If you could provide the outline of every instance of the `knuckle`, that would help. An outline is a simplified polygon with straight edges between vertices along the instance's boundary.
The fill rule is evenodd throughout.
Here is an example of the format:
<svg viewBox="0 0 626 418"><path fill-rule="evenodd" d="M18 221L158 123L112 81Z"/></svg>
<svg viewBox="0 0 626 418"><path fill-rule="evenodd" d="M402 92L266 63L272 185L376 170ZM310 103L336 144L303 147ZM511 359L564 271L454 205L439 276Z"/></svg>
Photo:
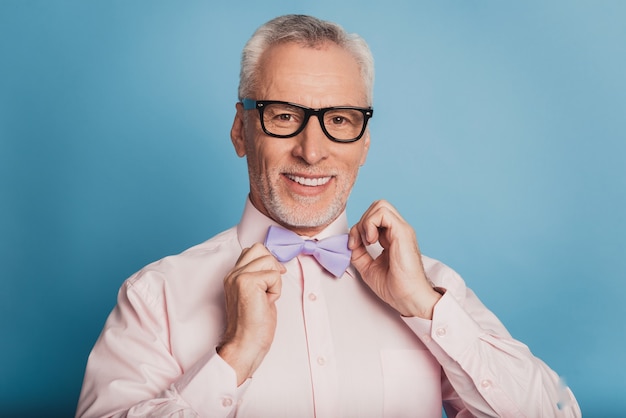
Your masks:
<svg viewBox="0 0 626 418"><path fill-rule="evenodd" d="M250 247L250 250L255 252L255 253L260 251L263 252L267 252L266 248L265 247L262 243L257 242L252 245L252 247Z"/></svg>

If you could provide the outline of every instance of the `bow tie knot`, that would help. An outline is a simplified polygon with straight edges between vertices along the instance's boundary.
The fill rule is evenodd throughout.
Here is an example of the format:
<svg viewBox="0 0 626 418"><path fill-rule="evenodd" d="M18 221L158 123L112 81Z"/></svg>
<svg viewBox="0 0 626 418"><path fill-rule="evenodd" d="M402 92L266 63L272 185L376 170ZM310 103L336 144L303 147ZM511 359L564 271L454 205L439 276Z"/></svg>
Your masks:
<svg viewBox="0 0 626 418"><path fill-rule="evenodd" d="M301 253L307 255L314 255L314 254L318 247L315 241L311 240L304 240L304 242L302 248Z"/></svg>
<svg viewBox="0 0 626 418"><path fill-rule="evenodd" d="M300 254L311 255L318 261L320 265L336 277L340 277L349 265L351 257L351 250L347 247L348 239L348 234L344 234L331 237L317 241L313 240L304 240L294 232L275 226L270 226L265 241L265 245L272 254L281 262L287 262Z"/></svg>

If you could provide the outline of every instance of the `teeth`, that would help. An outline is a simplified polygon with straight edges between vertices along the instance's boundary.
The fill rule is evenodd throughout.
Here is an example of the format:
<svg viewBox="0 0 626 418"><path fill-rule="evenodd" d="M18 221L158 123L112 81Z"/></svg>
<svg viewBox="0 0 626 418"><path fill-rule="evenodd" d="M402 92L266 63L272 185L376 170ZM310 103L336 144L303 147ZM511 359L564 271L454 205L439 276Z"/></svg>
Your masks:
<svg viewBox="0 0 626 418"><path fill-rule="evenodd" d="M329 182L331 178L332 177L312 178L308 178L297 176L291 175L287 175L287 177L293 181L306 186L320 186L325 184Z"/></svg>

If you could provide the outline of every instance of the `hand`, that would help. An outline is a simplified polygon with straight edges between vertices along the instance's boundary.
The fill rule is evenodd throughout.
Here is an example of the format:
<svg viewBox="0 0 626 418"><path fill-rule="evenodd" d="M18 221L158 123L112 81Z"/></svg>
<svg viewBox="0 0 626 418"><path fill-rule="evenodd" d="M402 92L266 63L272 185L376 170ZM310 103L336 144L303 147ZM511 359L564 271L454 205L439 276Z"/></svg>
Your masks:
<svg viewBox="0 0 626 418"><path fill-rule="evenodd" d="M352 251L351 261L366 283L378 297L387 303L404 316L417 316L431 320L434 307L441 295L433 289L425 274L417 241L413 230L392 205L382 200L373 203L364 214L358 223L351 228L349 235L349 247ZM379 241L384 251L374 260L365 247Z"/></svg>
<svg viewBox="0 0 626 418"><path fill-rule="evenodd" d="M269 350L273 340L276 326L276 309L275 302L279 298L281 290L281 274L286 271L284 266L261 244L257 243L250 248L244 249L234 267L224 280L224 284L226 304L226 330L218 351L221 357L235 369L239 385L252 375L258 367Z"/></svg>

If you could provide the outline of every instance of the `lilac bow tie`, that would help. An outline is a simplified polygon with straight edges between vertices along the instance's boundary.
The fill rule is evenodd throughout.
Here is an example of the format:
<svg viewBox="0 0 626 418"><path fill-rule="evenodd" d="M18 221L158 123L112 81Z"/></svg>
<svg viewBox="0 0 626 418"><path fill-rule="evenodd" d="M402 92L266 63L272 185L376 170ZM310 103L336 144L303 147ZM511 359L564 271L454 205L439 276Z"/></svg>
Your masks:
<svg viewBox="0 0 626 418"><path fill-rule="evenodd" d="M323 267L336 277L340 277L349 265L351 257L351 250L347 247L348 239L348 234L344 234L331 237L317 241L311 240L304 240L294 232L275 226L270 226L265 241L265 245L272 254L281 262L286 262L300 254L312 255L320 264Z"/></svg>

